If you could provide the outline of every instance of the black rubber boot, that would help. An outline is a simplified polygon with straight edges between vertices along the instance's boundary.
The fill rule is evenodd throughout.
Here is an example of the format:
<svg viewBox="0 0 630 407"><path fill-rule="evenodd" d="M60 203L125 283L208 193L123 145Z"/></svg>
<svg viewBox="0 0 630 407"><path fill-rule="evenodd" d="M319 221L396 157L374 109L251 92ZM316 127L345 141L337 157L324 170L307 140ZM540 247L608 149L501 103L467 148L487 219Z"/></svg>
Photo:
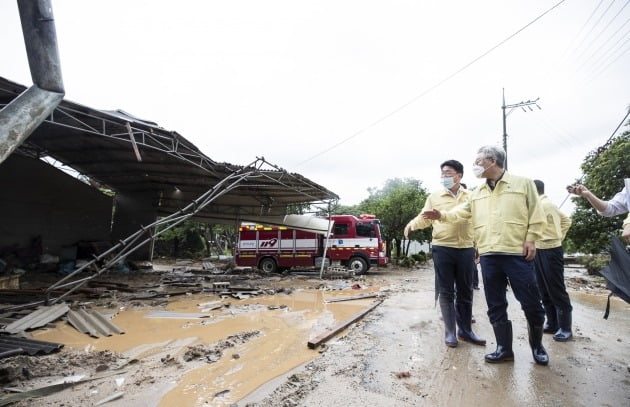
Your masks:
<svg viewBox="0 0 630 407"><path fill-rule="evenodd" d="M493 328L497 344L495 352L485 355L485 361L489 363L500 363L506 361L514 361L514 354L512 350L512 346L513 334L511 321L507 321L506 323L493 324Z"/></svg>
<svg viewBox="0 0 630 407"><path fill-rule="evenodd" d="M454 303L445 298L440 295L439 300L440 306L445 328L445 342L446 346L451 347L456 347L458 343L456 335L456 319Z"/></svg>
<svg viewBox="0 0 630 407"><path fill-rule="evenodd" d="M547 353L545 349L542 344L543 330L543 326L534 326L529 323L528 322L529 343L532 350L533 359L537 364L542 365L547 365L549 362L549 358Z"/></svg>
<svg viewBox="0 0 630 407"><path fill-rule="evenodd" d="M543 327L543 332L546 333L555 334L559 327L558 322L557 311L555 307L549 307L545 306L546 317L546 321Z"/></svg>
<svg viewBox="0 0 630 407"><path fill-rule="evenodd" d="M560 342L566 342L572 338L572 315L571 311L565 310L558 310L558 322L559 328L553 337L554 340Z"/></svg>
<svg viewBox="0 0 630 407"><path fill-rule="evenodd" d="M486 346L486 340L479 337L473 332L471 327L472 319L472 304L457 304L456 309L457 307L457 323L458 327L457 334L458 339L475 344L475 345Z"/></svg>

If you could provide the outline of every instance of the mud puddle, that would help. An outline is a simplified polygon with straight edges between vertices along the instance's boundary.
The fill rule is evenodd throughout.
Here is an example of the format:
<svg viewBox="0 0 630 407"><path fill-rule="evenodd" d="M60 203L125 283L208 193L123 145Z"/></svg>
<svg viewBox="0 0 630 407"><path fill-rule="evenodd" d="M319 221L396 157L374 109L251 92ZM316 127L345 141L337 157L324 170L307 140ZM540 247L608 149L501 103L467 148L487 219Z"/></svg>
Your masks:
<svg viewBox="0 0 630 407"><path fill-rule="evenodd" d="M216 295L191 295L174 299L159 311L168 311L167 318L147 317L156 311L156 307L137 310L122 307L118 309L96 309L103 314L117 312L111 321L126 332L121 335L99 338L92 338L77 331L66 323L59 323L56 329L34 331L34 339L64 343L67 348L88 352L111 350L140 361L153 372L145 380L153 381L149 393L137 397L150 405L168 406L177 405L197 406L208 405L220 406L233 404L270 380L319 356L319 352L307 348L307 342L327 329L367 308L374 298L328 303L330 299L368 293L376 288L372 287L368 290L346 290L328 291L313 289L296 290L289 294L263 295L241 300L230 298L219 299ZM206 354L191 358L188 353L192 347L211 347L218 343L228 344L219 352L214 352L211 360ZM177 318L178 313L208 315L203 318ZM130 396L112 405L133 405L135 399ZM237 339L245 332L254 333L241 342ZM220 308L207 311L209 305Z"/></svg>

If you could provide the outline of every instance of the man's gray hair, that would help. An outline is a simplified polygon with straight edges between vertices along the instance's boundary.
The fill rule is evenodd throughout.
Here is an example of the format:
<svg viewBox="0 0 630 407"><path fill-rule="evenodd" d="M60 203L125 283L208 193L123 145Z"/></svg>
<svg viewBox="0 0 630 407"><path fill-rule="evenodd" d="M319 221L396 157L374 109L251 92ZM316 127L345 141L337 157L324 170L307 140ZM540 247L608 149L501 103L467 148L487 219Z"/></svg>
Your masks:
<svg viewBox="0 0 630 407"><path fill-rule="evenodd" d="M506 155L505 151L502 147L494 145L487 145L482 147L478 150L477 154L482 154L485 159L491 159L495 160L497 167L504 168L505 161Z"/></svg>

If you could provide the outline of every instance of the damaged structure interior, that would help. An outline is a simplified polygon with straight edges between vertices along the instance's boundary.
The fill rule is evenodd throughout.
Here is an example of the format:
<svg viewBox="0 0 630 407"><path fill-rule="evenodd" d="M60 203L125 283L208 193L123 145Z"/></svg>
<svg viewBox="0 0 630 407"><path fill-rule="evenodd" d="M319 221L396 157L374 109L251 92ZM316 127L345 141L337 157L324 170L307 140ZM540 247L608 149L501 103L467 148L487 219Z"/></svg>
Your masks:
<svg viewBox="0 0 630 407"><path fill-rule="evenodd" d="M151 243L158 233L187 219L193 218L215 223L237 224L242 221L281 219L293 205L311 204L328 206L339 198L336 194L298 174L288 172L258 157L244 166L213 161L179 133L163 129L155 123L137 118L122 111L102 111L65 100L50 0L36 2L18 1L33 84L28 88L0 76L0 186L5 192L0 203L0 273L7 274L16 269L24 269L39 261L42 255L76 256L76 251L88 247L92 259L50 288L73 290L91 277L65 282L78 273L98 275L122 259L151 259ZM11 283L5 282L3 288L11 288ZM59 300L49 296L47 303Z"/></svg>

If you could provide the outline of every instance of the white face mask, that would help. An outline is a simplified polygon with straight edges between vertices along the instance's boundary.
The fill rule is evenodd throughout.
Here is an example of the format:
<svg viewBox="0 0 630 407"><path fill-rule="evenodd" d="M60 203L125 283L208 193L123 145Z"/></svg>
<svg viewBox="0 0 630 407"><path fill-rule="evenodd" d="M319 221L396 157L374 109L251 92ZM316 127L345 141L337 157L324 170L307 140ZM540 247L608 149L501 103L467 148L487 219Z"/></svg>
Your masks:
<svg viewBox="0 0 630 407"><path fill-rule="evenodd" d="M441 179L441 183L445 188L449 189L453 187L455 183L454 181L454 177L442 177Z"/></svg>
<svg viewBox="0 0 630 407"><path fill-rule="evenodd" d="M473 164L472 169L473 174L478 178L482 178L482 176L485 170L486 170L483 166L475 164Z"/></svg>

